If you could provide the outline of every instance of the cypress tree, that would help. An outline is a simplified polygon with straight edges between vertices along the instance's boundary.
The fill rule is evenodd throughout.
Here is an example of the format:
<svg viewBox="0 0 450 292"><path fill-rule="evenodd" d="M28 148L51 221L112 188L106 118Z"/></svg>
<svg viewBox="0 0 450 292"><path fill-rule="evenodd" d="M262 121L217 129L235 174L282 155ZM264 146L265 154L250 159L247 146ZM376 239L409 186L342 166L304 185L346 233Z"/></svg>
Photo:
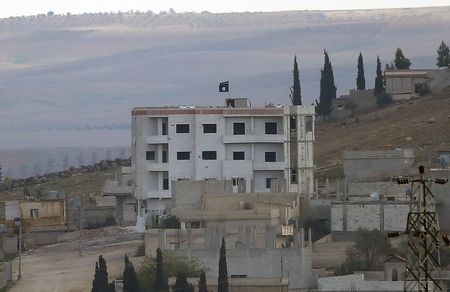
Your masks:
<svg viewBox="0 0 450 292"><path fill-rule="evenodd" d="M377 55L377 67L376 72L375 85L374 92L375 94L379 94L383 92L384 90L383 75L382 77L381 63L379 58Z"/></svg>
<svg viewBox="0 0 450 292"><path fill-rule="evenodd" d="M163 265L163 260L162 253L160 249L161 248L157 248L156 253L156 270L155 287L157 291L165 290L167 287L167 283L164 278Z"/></svg>
<svg viewBox="0 0 450 292"><path fill-rule="evenodd" d="M127 256L125 254L125 268L123 274L123 292L139 292L140 288L138 280L133 264L129 260Z"/></svg>
<svg viewBox="0 0 450 292"><path fill-rule="evenodd" d="M404 56L404 55L401 49L399 47L396 52L395 57L394 64L396 69L409 69L411 64L410 60Z"/></svg>
<svg viewBox="0 0 450 292"><path fill-rule="evenodd" d="M228 274L227 269L226 252L225 239L223 236L220 250L219 265L218 286L218 292L228 292Z"/></svg>
<svg viewBox="0 0 450 292"><path fill-rule="evenodd" d="M294 58L293 81L293 85L290 89L291 91L290 98L293 105L302 105L301 94L301 88L299 76L299 71L296 56Z"/></svg>
<svg viewBox="0 0 450 292"><path fill-rule="evenodd" d="M324 66L321 71L320 88L320 92L319 103L317 103L317 113L326 119L332 111L332 100L336 99L336 93L337 89L335 85L334 79L334 75L332 67L328 54L326 50L324 50Z"/></svg>
<svg viewBox="0 0 450 292"><path fill-rule="evenodd" d="M440 68L445 67L449 67L450 63L450 50L446 43L443 41L442 40L441 44L438 49L437 52L438 55L436 59L436 65Z"/></svg>
<svg viewBox="0 0 450 292"><path fill-rule="evenodd" d="M2 167L0 163L0 182L2 182L3 178L3 176Z"/></svg>
<svg viewBox="0 0 450 292"><path fill-rule="evenodd" d="M174 286L173 287L174 291L179 292L194 292L194 289L192 285L187 281L187 277L183 274L179 274L176 278L176 282Z"/></svg>
<svg viewBox="0 0 450 292"><path fill-rule="evenodd" d="M360 52L358 59L357 69L358 69L356 82L357 86L357 90L365 90L365 84L364 67L362 53Z"/></svg>
<svg viewBox="0 0 450 292"><path fill-rule="evenodd" d="M197 291L200 292L208 292L207 288L206 277L205 273L203 270L202 273L201 273L198 285L199 290Z"/></svg>
<svg viewBox="0 0 450 292"><path fill-rule="evenodd" d="M109 292L112 290L111 289L108 283L108 276L106 262L103 257L104 256L100 255L99 258L98 262L96 262L94 278L92 287L91 292Z"/></svg>

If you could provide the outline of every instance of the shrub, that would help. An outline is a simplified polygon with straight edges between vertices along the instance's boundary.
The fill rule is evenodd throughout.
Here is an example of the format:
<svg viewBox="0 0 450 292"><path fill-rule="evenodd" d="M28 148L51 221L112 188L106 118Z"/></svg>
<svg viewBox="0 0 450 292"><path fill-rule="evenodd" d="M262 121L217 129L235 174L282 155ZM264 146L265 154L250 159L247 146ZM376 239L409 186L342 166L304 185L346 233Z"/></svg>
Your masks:
<svg viewBox="0 0 450 292"><path fill-rule="evenodd" d="M163 276L167 282L168 277L174 277L180 274L183 274L187 277L199 277L201 273L204 269L198 260L184 257L177 255L172 251L163 251ZM156 271L156 259L152 257L146 257L140 268L138 272L138 277L141 289L141 291L156 291L154 285L155 285Z"/></svg>
<svg viewBox="0 0 450 292"><path fill-rule="evenodd" d="M385 92L381 92L383 93L378 94L376 98L376 102L379 107L387 106L388 105L392 103L392 96L389 94Z"/></svg>
<svg viewBox="0 0 450 292"><path fill-rule="evenodd" d="M431 93L431 90L429 86L426 82L422 83L415 84L415 92L419 94L421 96L427 95L427 94Z"/></svg>

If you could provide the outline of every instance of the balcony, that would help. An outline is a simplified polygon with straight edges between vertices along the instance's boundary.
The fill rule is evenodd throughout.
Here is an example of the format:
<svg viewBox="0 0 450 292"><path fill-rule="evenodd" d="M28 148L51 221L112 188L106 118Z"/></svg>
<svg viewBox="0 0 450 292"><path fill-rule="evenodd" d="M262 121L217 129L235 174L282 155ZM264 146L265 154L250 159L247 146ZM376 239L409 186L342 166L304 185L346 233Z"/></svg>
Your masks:
<svg viewBox="0 0 450 292"><path fill-rule="evenodd" d="M254 161L253 164L253 170L284 170L285 168L285 162L272 162L258 161Z"/></svg>
<svg viewBox="0 0 450 292"><path fill-rule="evenodd" d="M292 225L282 225L277 227L277 234L281 235L282 236L292 236L294 233L294 226Z"/></svg>
<svg viewBox="0 0 450 292"><path fill-rule="evenodd" d="M169 165L168 163L152 162L147 162L146 166L146 170L149 171L169 171Z"/></svg>
<svg viewBox="0 0 450 292"><path fill-rule="evenodd" d="M145 199L170 199L171 197L171 191L169 190L152 190L147 192L147 195Z"/></svg>
<svg viewBox="0 0 450 292"><path fill-rule="evenodd" d="M283 143L285 140L285 135L281 134L271 135L262 134L258 135L229 135L223 136L223 144L238 143Z"/></svg>
<svg viewBox="0 0 450 292"><path fill-rule="evenodd" d="M167 144L169 139L167 135L155 135L153 136L148 136L146 140L147 144Z"/></svg>

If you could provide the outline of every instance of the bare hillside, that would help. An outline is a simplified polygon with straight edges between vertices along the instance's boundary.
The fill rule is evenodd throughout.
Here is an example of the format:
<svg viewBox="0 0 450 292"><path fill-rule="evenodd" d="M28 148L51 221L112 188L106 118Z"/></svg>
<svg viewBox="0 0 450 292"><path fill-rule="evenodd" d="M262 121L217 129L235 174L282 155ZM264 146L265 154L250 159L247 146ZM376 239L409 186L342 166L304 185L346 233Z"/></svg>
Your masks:
<svg viewBox="0 0 450 292"><path fill-rule="evenodd" d="M445 98L433 98L429 97L398 103L386 108L377 110L371 113L361 115L336 123L322 123L317 126L317 139L315 156L320 176L341 174L342 170L338 163L342 161L342 152L348 150L377 150L401 148L413 148L418 160L427 160L429 146L432 153L439 149L450 149L450 92L448 92Z"/></svg>

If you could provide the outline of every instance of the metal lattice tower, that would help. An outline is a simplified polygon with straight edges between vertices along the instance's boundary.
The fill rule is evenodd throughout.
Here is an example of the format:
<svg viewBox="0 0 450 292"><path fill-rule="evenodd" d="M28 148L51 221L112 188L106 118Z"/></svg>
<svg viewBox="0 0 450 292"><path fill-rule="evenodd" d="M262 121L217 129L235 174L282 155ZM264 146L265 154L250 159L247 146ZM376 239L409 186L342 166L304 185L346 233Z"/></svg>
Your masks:
<svg viewBox="0 0 450 292"><path fill-rule="evenodd" d="M405 274L404 291L442 291L442 287L440 281L440 271L441 271L439 250L440 240L439 222L435 206L434 196L430 189L432 183L445 184L447 180L438 179L432 180L425 178L424 173L424 166L419 166L419 178L408 178L400 177L396 179L399 184L411 184L411 189L408 195L410 199L410 211L408 215L407 222L406 233L408 237L408 253Z"/></svg>

